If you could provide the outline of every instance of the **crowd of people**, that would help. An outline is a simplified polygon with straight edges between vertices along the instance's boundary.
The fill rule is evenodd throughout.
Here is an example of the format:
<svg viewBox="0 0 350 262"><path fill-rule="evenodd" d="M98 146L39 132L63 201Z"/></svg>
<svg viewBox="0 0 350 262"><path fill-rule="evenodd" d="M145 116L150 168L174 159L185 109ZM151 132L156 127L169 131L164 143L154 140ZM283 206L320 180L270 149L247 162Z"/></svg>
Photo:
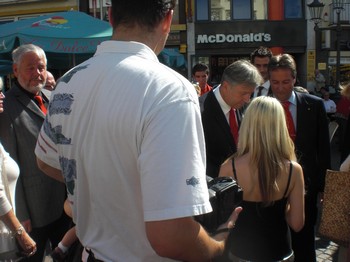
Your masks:
<svg viewBox="0 0 350 262"><path fill-rule="evenodd" d="M326 170L331 168L327 109L328 101L308 93L304 88L296 86L297 70L293 57L288 54L274 54L268 47L260 47L253 51L249 61L241 59L227 66L222 75L220 84L214 88L209 84L210 74L208 65L200 63L193 67L192 74L193 83L158 61L157 56L163 48L170 30L175 0L148 1L132 0L111 1L109 12L113 33L111 40L100 43L94 56L70 70L56 81L47 68L47 60L44 50L33 44L20 45L12 54L15 79L13 86L6 93L0 92L0 171L8 177L11 187L11 200L6 196L3 184L0 179L0 218L15 235L25 261L42 261L49 242L53 261L68 261L68 252L74 248L74 261L265 261L316 262L315 231L319 205L324 187ZM217 230L210 233L193 217L211 212L206 176L213 178L232 177L243 190L243 200ZM342 154L343 168L348 168L350 127L348 119L344 127ZM350 85L344 87L344 98L349 99Z"/></svg>

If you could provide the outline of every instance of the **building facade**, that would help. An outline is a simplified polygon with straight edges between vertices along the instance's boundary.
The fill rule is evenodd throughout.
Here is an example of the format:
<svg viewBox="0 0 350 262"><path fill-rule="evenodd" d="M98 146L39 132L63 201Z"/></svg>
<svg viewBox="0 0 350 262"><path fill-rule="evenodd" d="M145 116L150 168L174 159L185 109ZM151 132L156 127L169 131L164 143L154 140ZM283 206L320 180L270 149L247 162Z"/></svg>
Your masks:
<svg viewBox="0 0 350 262"><path fill-rule="evenodd" d="M214 85L219 82L224 68L229 64L238 59L248 59L251 52L259 46L266 46L272 49L274 54L283 53L289 53L295 57L298 69L298 80L301 86L307 86L313 79L315 69L319 68L326 77L329 85L333 85L334 77L337 67L336 55L337 45L337 32L334 28L337 17L333 8L332 0L321 0L325 5L322 21L317 25L323 29L316 32L307 7L313 0L178 0L174 13L173 25L166 46L166 50L160 60L181 73L191 79L191 67L198 62L206 63L210 68L210 80ZM108 20L107 9L109 0L0 0L0 24L51 13L72 10L78 10L104 20ZM340 60L341 82L350 81L350 17L350 0L344 0L344 8L341 12L341 34L339 38L340 50Z"/></svg>
<svg viewBox="0 0 350 262"><path fill-rule="evenodd" d="M38 17L42 15L48 15L52 13L76 10L86 13L96 18L103 20L108 21L108 8L110 4L110 0L0 0L0 24L3 24L29 18ZM186 52L187 34L185 8L186 2L183 0L179 0L177 3L175 8L172 26L166 46L166 50L159 56L161 61L183 74L186 75L187 63L184 55Z"/></svg>
<svg viewBox="0 0 350 262"><path fill-rule="evenodd" d="M314 31L314 23L310 20L310 34L314 35L310 44L309 53L312 55L308 57L314 58L314 67L320 69L325 75L327 80L326 84L334 91L337 79L337 70L339 70L339 80L340 84L350 81L350 0L344 0L341 5L342 9L338 9L339 15L339 24L338 21L338 17L335 3L331 0L324 0L323 2L325 5L321 17L321 19ZM339 50L339 61L337 61L337 50Z"/></svg>
<svg viewBox="0 0 350 262"><path fill-rule="evenodd" d="M293 55L297 63L299 84L306 87L313 78L315 68L321 67L328 78L329 68L334 71L334 59L333 54L335 47L334 33L330 31L328 39L329 46L325 49L321 47L325 37L319 34L315 35L313 22L311 21L307 4L313 1L299 0L188 0L187 9L187 56L189 63L188 74L190 78L190 68L196 63L201 62L207 64L211 71L211 81L213 85L217 84L220 80L222 72L227 65L238 59L249 59L250 53L259 46L266 46L272 49L274 54L287 53ZM348 33L344 27L342 34L343 48L347 48L346 39L350 39ZM344 9L343 23L349 23L349 19L345 13L349 13L349 9ZM347 63L347 54L345 49L341 54L343 63ZM326 4L325 13L332 9L331 0Z"/></svg>
<svg viewBox="0 0 350 262"><path fill-rule="evenodd" d="M79 0L58 0L54 1L46 0L0 0L0 24L38 16L40 15L64 11L75 10L79 9Z"/></svg>

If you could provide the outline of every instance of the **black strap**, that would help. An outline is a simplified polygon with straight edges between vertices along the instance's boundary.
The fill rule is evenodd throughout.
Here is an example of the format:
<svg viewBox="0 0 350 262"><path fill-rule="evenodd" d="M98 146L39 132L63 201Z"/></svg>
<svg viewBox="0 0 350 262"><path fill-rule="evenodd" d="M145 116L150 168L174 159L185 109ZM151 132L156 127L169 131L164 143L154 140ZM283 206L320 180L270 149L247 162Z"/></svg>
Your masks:
<svg viewBox="0 0 350 262"><path fill-rule="evenodd" d="M92 250L87 248L85 248L85 249L89 255L87 261L88 262L103 262L102 260L96 259L94 254Z"/></svg>
<svg viewBox="0 0 350 262"><path fill-rule="evenodd" d="M285 197L288 191L291 179L291 177L293 166L291 160L290 162L290 167L288 180L286 189L285 190L283 197ZM235 167L234 158L232 158L232 166L234 177L237 183L238 183L238 181Z"/></svg>
<svg viewBox="0 0 350 262"><path fill-rule="evenodd" d="M285 191L283 197L286 197L287 191L288 191L291 179L291 177L293 166L291 160L290 163L290 168L288 180L287 186Z"/></svg>
<svg viewBox="0 0 350 262"><path fill-rule="evenodd" d="M238 179L237 178L235 166L234 162L234 158L232 158L232 166L233 170L234 178L238 184Z"/></svg>

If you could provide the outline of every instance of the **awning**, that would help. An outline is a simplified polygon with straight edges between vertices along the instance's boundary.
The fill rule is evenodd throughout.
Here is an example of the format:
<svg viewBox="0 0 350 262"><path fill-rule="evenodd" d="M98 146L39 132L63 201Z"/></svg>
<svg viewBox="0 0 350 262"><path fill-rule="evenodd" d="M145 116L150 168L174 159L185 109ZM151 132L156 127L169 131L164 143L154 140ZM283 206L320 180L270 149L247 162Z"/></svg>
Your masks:
<svg viewBox="0 0 350 262"><path fill-rule="evenodd" d="M4 76L12 73L12 61L6 60L0 60L0 76Z"/></svg>
<svg viewBox="0 0 350 262"><path fill-rule="evenodd" d="M183 54L179 53L178 49L176 48L164 48L158 56L159 61L164 64L172 68L177 68L175 69L184 68L182 67L187 68L187 63L185 58Z"/></svg>

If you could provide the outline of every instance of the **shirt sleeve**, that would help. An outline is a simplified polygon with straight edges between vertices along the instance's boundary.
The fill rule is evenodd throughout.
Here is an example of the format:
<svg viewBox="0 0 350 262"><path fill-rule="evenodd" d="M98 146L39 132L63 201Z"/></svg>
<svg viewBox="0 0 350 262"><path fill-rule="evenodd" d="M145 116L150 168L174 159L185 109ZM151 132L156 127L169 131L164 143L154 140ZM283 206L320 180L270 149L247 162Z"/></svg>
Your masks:
<svg viewBox="0 0 350 262"><path fill-rule="evenodd" d="M139 163L141 178L145 221L152 221L203 214L211 211L205 173L205 159L204 136L202 131L199 110L193 102L185 101L175 103L170 103L156 112L146 122L148 126L144 130Z"/></svg>
<svg viewBox="0 0 350 262"><path fill-rule="evenodd" d="M58 150L55 141L55 136L54 129L52 129L49 120L48 116L47 116L43 124L38 137L37 142L35 149L35 153L37 157L48 165L57 169L60 169L59 158Z"/></svg>

